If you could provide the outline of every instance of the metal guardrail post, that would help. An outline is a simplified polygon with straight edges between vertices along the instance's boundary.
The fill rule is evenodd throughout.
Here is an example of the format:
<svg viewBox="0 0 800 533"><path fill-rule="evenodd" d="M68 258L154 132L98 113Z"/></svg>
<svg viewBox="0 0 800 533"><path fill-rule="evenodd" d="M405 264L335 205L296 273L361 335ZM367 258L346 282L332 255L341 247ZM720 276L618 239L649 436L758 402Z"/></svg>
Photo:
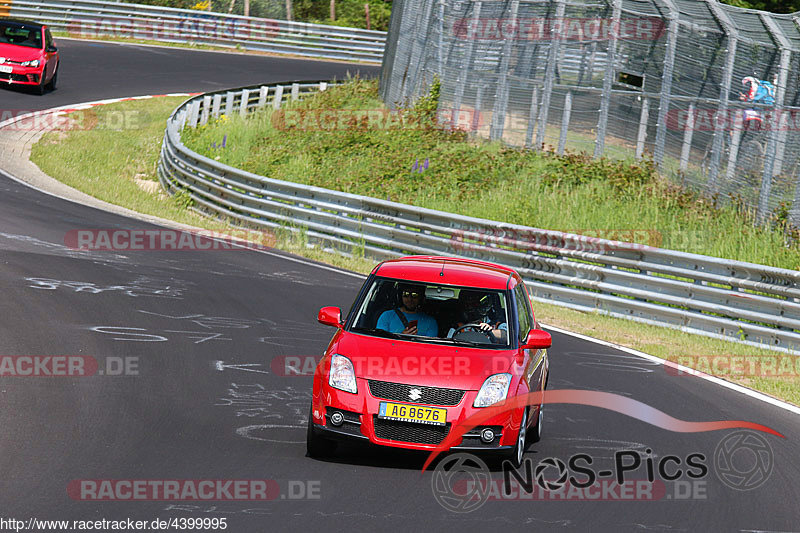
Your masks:
<svg viewBox="0 0 800 533"><path fill-rule="evenodd" d="M291 85L291 101L296 101L298 100L299 90L299 84L295 83Z"/></svg>
<svg viewBox="0 0 800 533"><path fill-rule="evenodd" d="M567 136L571 112L572 106L572 91L567 91L565 99L561 128L557 152L559 155L563 155L566 146Z"/></svg>
<svg viewBox="0 0 800 533"><path fill-rule="evenodd" d="M649 99L645 96L642 100L642 104L639 125L637 135L637 142L635 152L635 160L641 160L644 152L644 148L647 134L647 128L649 117Z"/></svg>
<svg viewBox="0 0 800 533"><path fill-rule="evenodd" d="M550 41L550 48L548 51L548 62L546 66L541 107L539 111L539 123L536 134L536 146L541 147L545 141L549 110L555 76L556 59L558 55L561 40L564 35L559 35ZM566 0L555 0L556 4L555 14L555 18L558 22L556 26L565 30L563 23L566 5ZM615 5L621 4L621 0L614 0Z"/></svg>
<svg viewBox="0 0 800 533"><path fill-rule="evenodd" d="M203 95L200 123L201 126L208 124L211 103L212 99L211 95Z"/></svg>
<svg viewBox="0 0 800 533"><path fill-rule="evenodd" d="M662 83L657 122L654 155L654 162L657 167L661 167L664 156L667 128L667 117L670 106L670 101L672 90L672 83L674 68L674 63L677 44L679 16L679 12L672 0L662 0L669 10L667 37L664 67L662 73Z"/></svg>
<svg viewBox="0 0 800 533"><path fill-rule="evenodd" d="M729 98L739 35L736 27L725 12L715 0L704 0L725 33L727 43L726 58L721 87L717 113L717 117L728 117ZM715 192L719 191L719 168L723 150L724 134L722 120L714 120L715 124L711 158L711 165L708 186L711 191ZM736 168L729 165L728 172L730 177Z"/></svg>
<svg viewBox="0 0 800 533"><path fill-rule="evenodd" d="M243 89L241 93L239 113L243 117L246 115L249 98L250 91L247 89Z"/></svg>
<svg viewBox="0 0 800 533"><path fill-rule="evenodd" d="M234 107L234 103L235 93L229 90L226 95L225 101L226 101L225 105L225 109L224 113L226 117L232 116Z"/></svg>
<svg viewBox="0 0 800 533"><path fill-rule="evenodd" d="M215 118L219 118L222 99L222 94L215 94L213 98L212 111L212 116Z"/></svg>
<svg viewBox="0 0 800 533"><path fill-rule="evenodd" d="M278 85L275 89L272 103L273 105L273 109L276 110L280 109L282 102L284 87L283 85Z"/></svg>
<svg viewBox="0 0 800 533"><path fill-rule="evenodd" d="M266 104L269 91L269 87L265 86L261 86L259 90L259 96L257 106L260 108L265 106Z"/></svg>
<svg viewBox="0 0 800 533"><path fill-rule="evenodd" d="M194 128L198 125L199 116L200 100L196 100L190 105L189 116L189 127Z"/></svg>
<svg viewBox="0 0 800 533"><path fill-rule="evenodd" d="M616 60L617 36L616 31L612 31L612 35L608 47L608 51L606 61L605 76L603 82L603 90L601 98L601 104L597 128L597 137L595 142L594 157L596 159L602 157L604 153L605 138L609 112L610 108L611 92L614 79L614 64ZM622 0L613 0L612 27L616 28L620 28L621 10L621 6Z"/></svg>

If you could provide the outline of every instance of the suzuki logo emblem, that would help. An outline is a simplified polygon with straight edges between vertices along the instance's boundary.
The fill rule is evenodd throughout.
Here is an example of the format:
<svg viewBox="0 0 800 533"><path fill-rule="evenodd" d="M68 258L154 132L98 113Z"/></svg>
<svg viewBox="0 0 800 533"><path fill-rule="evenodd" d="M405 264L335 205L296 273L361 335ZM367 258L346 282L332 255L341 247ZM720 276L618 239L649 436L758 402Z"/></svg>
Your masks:
<svg viewBox="0 0 800 533"><path fill-rule="evenodd" d="M415 401L422 397L422 395L421 390L417 388L414 388L409 391L409 398L413 401Z"/></svg>

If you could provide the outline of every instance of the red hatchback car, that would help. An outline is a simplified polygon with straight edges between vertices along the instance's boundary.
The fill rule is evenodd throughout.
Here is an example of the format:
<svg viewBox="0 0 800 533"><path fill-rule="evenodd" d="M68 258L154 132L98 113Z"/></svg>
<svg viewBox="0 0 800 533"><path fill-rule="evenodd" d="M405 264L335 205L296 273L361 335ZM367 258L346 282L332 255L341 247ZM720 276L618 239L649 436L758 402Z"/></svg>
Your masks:
<svg viewBox="0 0 800 533"><path fill-rule="evenodd" d="M38 23L20 20L6 19L0 19L0 84L4 83L31 86L41 95L48 89L56 89L59 61L58 51L48 27Z"/></svg>
<svg viewBox="0 0 800 533"><path fill-rule="evenodd" d="M307 452L312 458L332 454L339 439L359 439L379 445L416 450L434 450L459 423L487 407L518 395L543 391L548 380L550 335L538 328L524 283L518 273L507 267L481 261L447 257L415 256L381 262L367 279L345 320L335 306L320 309L318 321L338 328L315 372L307 436ZM503 411L466 432L451 449L500 452L519 466L527 444L540 440L542 428L540 404Z"/></svg>

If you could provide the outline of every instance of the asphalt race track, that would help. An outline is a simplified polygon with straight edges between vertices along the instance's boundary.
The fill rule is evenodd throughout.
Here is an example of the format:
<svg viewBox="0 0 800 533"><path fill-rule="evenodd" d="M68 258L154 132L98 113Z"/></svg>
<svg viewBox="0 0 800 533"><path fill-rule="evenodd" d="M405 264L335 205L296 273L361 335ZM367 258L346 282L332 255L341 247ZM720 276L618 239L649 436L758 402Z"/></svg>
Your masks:
<svg viewBox="0 0 800 533"><path fill-rule="evenodd" d="M86 377L0 377L0 519L101 520L199 518L226 518L229 531L447 530L484 531L790 531L800 529L800 420L795 414L697 378L672 375L661 366L632 355L554 332L549 389L601 390L637 400L686 421L746 420L770 426L787 438L761 434L772 453L750 467L771 466L762 485L741 491L722 481L715 449L740 430L680 434L604 409L575 405L547 405L543 441L531 446L526 456L536 464L547 457L568 461L575 453L589 454L597 473L612 469L616 452L650 453L656 463L667 456L703 455L708 474L695 481L685 474L675 482L656 479L656 500L614 501L613 496L491 500L469 513L454 512L439 503L432 490L433 472L419 472L426 456L345 445L335 460L321 461L305 458L305 431L311 387L310 376L284 376L273 360L282 356L320 356L333 331L316 323L316 313L323 304L350 308L361 278L281 253L240 250L195 251L85 252L64 247L66 233L78 229L147 229L153 226L51 197L3 176L0 180L0 355L82 355L96 358L105 374ZM42 108L110 97L211 89L278 80L325 78L342 74L353 65L78 42L61 40L64 69L59 89L43 98L4 88L0 93L3 108ZM84 501L67 492L72 480L236 480L269 479L280 489L271 502ZM732 451L739 465L757 457L744 448ZM648 476L644 464L625 479L643 481ZM128 375L116 375L119 361L129 363ZM503 479L495 462L492 478Z"/></svg>

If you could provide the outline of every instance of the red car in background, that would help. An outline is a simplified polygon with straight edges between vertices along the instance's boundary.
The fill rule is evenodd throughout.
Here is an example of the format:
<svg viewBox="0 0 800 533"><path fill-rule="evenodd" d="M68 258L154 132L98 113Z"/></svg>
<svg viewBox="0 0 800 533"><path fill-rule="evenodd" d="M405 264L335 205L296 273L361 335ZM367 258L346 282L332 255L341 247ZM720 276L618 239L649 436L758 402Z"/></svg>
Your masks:
<svg viewBox="0 0 800 533"><path fill-rule="evenodd" d="M58 50L48 27L38 23L23 20L5 19L0 19L0 83L31 86L40 94L44 94L47 89L56 89L59 62Z"/></svg>
<svg viewBox="0 0 800 533"><path fill-rule="evenodd" d="M487 407L515 396L544 390L549 376L548 348L552 338L537 325L525 285L517 272L507 267L476 260L429 256L415 256L381 262L367 279L346 318L337 307L321 308L317 321L338 328L315 372L307 436L307 452L312 458L332 454L339 439L358 439L382 446L430 451L435 449L456 425ZM542 413L540 404L503 411L466 432L450 449L500 453L520 465L527 445L541 439Z"/></svg>

